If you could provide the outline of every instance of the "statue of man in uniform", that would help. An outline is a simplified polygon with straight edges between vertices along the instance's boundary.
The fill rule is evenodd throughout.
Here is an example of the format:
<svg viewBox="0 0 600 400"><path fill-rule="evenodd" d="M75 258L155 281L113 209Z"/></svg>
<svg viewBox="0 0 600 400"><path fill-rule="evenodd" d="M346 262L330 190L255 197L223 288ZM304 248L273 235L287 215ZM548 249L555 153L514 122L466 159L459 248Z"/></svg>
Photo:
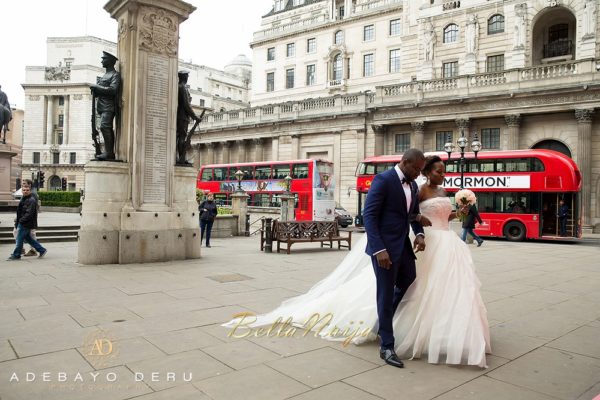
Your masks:
<svg viewBox="0 0 600 400"><path fill-rule="evenodd" d="M113 55L103 50L102 61L102 66L106 69L106 73L101 77L97 77L97 84L91 86L91 92L96 99L96 111L100 118L100 128L104 141L104 152L96 157L99 160L115 160L115 130L113 126L113 121L119 112L119 98L121 86L121 78L120 73L115 70L115 64L118 59Z"/></svg>
<svg viewBox="0 0 600 400"><path fill-rule="evenodd" d="M188 130L190 118L198 122L202 119L195 114L191 106L191 96L186 86L188 80L189 72L183 70L178 72L178 77L179 81L178 86L178 100L177 113L176 136L177 157L176 162L177 165L187 165L186 154L189 146L187 142Z"/></svg>

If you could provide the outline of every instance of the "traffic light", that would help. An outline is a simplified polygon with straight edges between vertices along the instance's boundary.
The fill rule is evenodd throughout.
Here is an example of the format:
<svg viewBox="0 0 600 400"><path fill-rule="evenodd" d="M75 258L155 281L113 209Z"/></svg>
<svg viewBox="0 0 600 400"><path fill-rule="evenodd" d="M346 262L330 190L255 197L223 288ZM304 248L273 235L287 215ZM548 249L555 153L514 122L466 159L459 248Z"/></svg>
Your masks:
<svg viewBox="0 0 600 400"><path fill-rule="evenodd" d="M67 189L67 178L65 177L63 177L61 181L62 187L62 191L66 191Z"/></svg>
<svg viewBox="0 0 600 400"><path fill-rule="evenodd" d="M45 177L45 173L43 171L39 171L38 182L39 180L39 188L43 188L44 187Z"/></svg>

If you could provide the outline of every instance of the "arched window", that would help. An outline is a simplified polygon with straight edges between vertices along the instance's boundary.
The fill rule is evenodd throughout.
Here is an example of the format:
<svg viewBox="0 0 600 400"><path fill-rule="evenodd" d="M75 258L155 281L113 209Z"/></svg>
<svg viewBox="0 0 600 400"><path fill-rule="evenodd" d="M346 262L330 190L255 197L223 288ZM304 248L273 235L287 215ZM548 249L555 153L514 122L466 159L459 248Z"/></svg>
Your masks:
<svg viewBox="0 0 600 400"><path fill-rule="evenodd" d="M334 39L334 44L336 44L338 45L343 43L344 39L344 35L343 31L339 30L335 32Z"/></svg>
<svg viewBox="0 0 600 400"><path fill-rule="evenodd" d="M341 54L338 54L334 57L333 62L333 75L332 73L333 80L342 80L343 78L343 59Z"/></svg>
<svg viewBox="0 0 600 400"><path fill-rule="evenodd" d="M504 16L499 14L495 14L488 19L488 35L505 32L504 31L504 25L505 21Z"/></svg>
<svg viewBox="0 0 600 400"><path fill-rule="evenodd" d="M457 41L458 35L458 26L455 24L450 24L444 28L443 35L443 43L452 43Z"/></svg>

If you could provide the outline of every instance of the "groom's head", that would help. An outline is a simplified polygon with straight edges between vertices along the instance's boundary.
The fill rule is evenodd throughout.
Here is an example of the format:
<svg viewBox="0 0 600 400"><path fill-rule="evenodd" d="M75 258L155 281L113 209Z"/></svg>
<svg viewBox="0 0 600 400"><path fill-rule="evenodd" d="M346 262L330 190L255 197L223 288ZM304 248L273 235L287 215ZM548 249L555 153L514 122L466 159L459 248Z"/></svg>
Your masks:
<svg viewBox="0 0 600 400"><path fill-rule="evenodd" d="M406 178L411 181L415 179L420 175L423 168L425 164L425 159L424 155L422 151L414 148L405 151L402 158L399 164L399 167Z"/></svg>

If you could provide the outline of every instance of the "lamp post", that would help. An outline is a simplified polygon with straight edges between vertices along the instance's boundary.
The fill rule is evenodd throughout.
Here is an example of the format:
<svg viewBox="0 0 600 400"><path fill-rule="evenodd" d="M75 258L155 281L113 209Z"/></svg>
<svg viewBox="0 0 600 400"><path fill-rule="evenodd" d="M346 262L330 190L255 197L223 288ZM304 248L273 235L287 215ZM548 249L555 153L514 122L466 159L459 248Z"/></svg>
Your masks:
<svg viewBox="0 0 600 400"><path fill-rule="evenodd" d="M237 190L238 192L242 192L243 190L241 186L241 182L244 175L244 174L239 168L235 173L234 175L238 182L238 186Z"/></svg>
<svg viewBox="0 0 600 400"><path fill-rule="evenodd" d="M466 162L465 153L465 149L469 146L469 142L464 134L464 130L461 130L461 137L457 140L457 144L460 151L459 165L460 177L460 189L464 189L464 174ZM482 148L482 144L478 139L477 132L473 132L473 139L470 144L471 149L474 153L474 158L477 159L477 154ZM451 136L452 135L448 134L447 141L444 146L444 150L448 153L448 162L450 162L452 153L454 149L454 145L453 145Z"/></svg>
<svg viewBox="0 0 600 400"><path fill-rule="evenodd" d="M291 190L291 182L293 178L288 174L284 179L285 183L286 191L288 194Z"/></svg>

